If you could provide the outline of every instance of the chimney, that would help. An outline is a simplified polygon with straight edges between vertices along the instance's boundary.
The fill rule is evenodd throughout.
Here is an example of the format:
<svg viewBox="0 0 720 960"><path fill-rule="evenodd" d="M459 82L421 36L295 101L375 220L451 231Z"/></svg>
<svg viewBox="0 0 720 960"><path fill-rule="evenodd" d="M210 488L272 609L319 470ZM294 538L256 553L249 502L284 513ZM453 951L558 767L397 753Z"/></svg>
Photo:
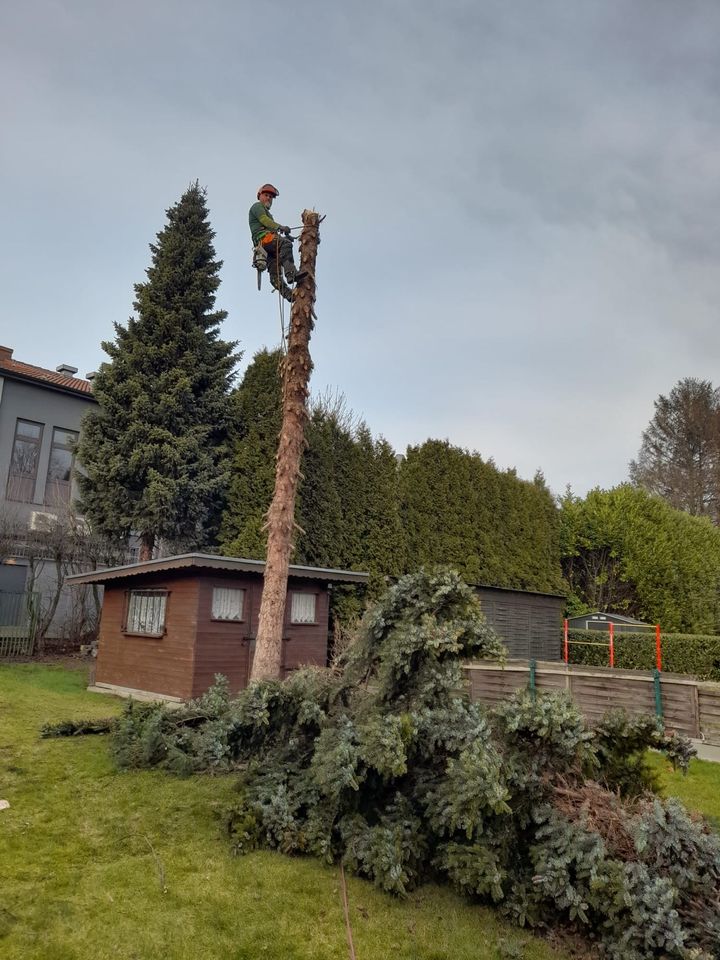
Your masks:
<svg viewBox="0 0 720 960"><path fill-rule="evenodd" d="M13 352L13 348L8 347L0 345L0 360L8 360L12 359Z"/></svg>
<svg viewBox="0 0 720 960"><path fill-rule="evenodd" d="M63 377L72 378L78 372L78 368L72 366L68 364L61 364L56 367L56 372L60 373Z"/></svg>
<svg viewBox="0 0 720 960"><path fill-rule="evenodd" d="M85 378L87 381L92 382L95 378L97 376L97 372L95 371L91 371L87 373L86 372Z"/></svg>

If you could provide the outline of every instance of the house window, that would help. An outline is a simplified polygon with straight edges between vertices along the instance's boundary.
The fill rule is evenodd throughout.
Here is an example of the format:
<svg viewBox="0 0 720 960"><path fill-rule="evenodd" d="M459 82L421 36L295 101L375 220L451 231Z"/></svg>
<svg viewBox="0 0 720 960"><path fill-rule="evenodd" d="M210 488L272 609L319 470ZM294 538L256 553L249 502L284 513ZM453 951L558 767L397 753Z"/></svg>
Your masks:
<svg viewBox="0 0 720 960"><path fill-rule="evenodd" d="M40 450L43 428L42 424L19 419L17 420L7 485L7 499L26 502L32 502L34 497L35 483L37 476Z"/></svg>
<svg viewBox="0 0 720 960"><path fill-rule="evenodd" d="M316 594L293 592L291 596L291 622L295 624L308 624L316 622Z"/></svg>
<svg viewBox="0 0 720 960"><path fill-rule="evenodd" d="M132 590L129 595L127 619L125 633L155 636L161 636L164 632L168 591L162 590Z"/></svg>
<svg viewBox="0 0 720 960"><path fill-rule="evenodd" d="M54 428L45 491L44 501L46 505L56 505L70 502L71 492L71 474L74 456L74 449L78 439L78 432Z"/></svg>
<svg viewBox="0 0 720 960"><path fill-rule="evenodd" d="M243 612L245 589L214 587L212 599L212 618L220 620L241 621L243 618Z"/></svg>

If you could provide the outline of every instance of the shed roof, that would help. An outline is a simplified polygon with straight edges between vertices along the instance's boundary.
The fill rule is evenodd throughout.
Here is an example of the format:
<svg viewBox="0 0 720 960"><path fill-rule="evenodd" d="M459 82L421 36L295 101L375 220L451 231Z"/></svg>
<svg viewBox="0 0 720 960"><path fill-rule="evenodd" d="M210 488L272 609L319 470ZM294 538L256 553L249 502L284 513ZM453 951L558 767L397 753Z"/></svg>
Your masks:
<svg viewBox="0 0 720 960"><path fill-rule="evenodd" d="M178 570L218 570L230 572L249 572L262 574L265 567L265 561L196 553L180 555L141 562L74 575L67 577L67 582L72 584L95 583L101 584L149 573L163 573ZM351 583L366 583L370 574L363 572L290 565L288 574L293 577Z"/></svg>
<svg viewBox="0 0 720 960"><path fill-rule="evenodd" d="M472 583L470 585L478 589L502 592L518 594L524 594L562 600L567 600L566 594L550 593L522 588L494 585L482 583Z"/></svg>
<svg viewBox="0 0 720 960"><path fill-rule="evenodd" d="M574 620L590 620L603 621L610 618L621 623L641 625L651 625L646 622L621 614L615 613L608 611L594 611L594 612L578 615L568 618L570 622Z"/></svg>

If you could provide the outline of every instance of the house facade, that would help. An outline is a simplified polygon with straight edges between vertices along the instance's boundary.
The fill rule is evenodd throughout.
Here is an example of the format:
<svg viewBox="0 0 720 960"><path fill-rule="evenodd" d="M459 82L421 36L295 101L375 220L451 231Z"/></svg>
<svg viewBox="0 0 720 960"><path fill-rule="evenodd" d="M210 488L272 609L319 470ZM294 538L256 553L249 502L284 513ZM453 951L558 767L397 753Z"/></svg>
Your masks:
<svg viewBox="0 0 720 960"><path fill-rule="evenodd" d="M91 584L104 587L95 676L91 690L143 698L181 701L199 696L211 686L217 673L226 677L234 694L248 684L255 646L263 583L264 561L193 553L142 562L68 577L68 582L78 587ZM283 630L282 665L283 677L303 665L326 666L329 640L329 595L334 583L367 583L367 573L290 565Z"/></svg>
<svg viewBox="0 0 720 960"><path fill-rule="evenodd" d="M21 529L39 530L53 517L68 509L76 493L73 481L73 450L79 436L82 417L95 405L90 380L76 378L77 368L62 363L53 371L16 360L10 347L0 345L0 534L5 544L0 561L0 620L9 618L10 598L25 592L32 578L32 588L42 597L54 590L55 574L52 564L39 562L29 579L30 562L20 541L14 550L8 534ZM64 591L47 635L52 636L62 630L62 624L68 613L69 591Z"/></svg>

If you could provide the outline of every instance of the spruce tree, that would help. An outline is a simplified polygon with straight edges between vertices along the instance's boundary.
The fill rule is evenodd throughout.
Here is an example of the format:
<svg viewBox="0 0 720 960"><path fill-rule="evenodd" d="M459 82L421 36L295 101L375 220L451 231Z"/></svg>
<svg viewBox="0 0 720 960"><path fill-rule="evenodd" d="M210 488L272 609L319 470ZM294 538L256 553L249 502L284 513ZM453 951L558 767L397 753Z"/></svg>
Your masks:
<svg viewBox="0 0 720 960"><path fill-rule="evenodd" d="M219 326L227 312L213 309L222 261L216 259L204 190L195 181L167 213L167 223L150 246L152 257L146 281L135 285L134 314L125 325L115 323L116 339L102 344L111 361L102 364L93 383L98 407L86 416L79 445L81 509L96 530L116 539L136 533L141 539L141 559L148 559L160 539L185 549L206 545L215 535L229 479L228 437L230 416L228 394L234 364L239 357L232 352L236 344L219 339Z"/></svg>

